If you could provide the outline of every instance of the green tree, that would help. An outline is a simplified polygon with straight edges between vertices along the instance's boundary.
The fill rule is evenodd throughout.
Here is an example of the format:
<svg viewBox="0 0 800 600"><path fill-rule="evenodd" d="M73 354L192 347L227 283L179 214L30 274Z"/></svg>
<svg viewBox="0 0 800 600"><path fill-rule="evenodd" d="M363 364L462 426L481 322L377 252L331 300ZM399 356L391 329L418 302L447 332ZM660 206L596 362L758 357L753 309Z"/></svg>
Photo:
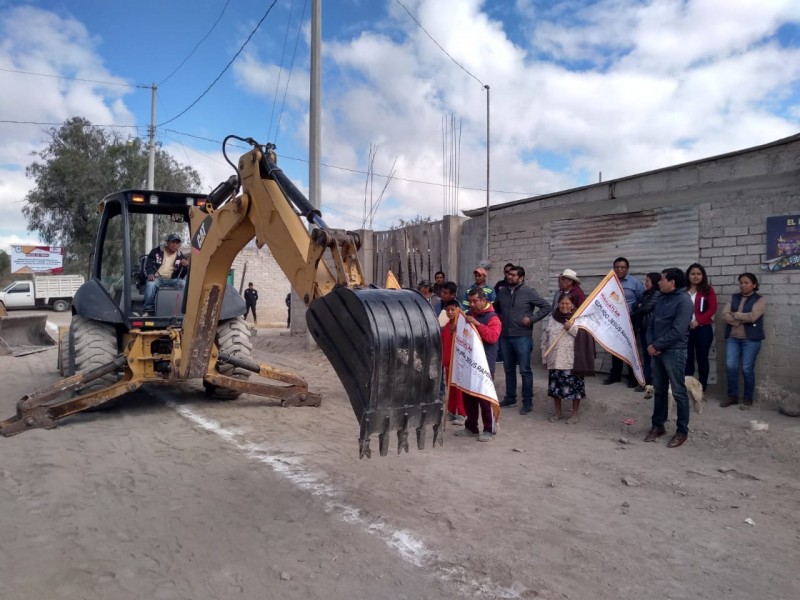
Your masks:
<svg viewBox="0 0 800 600"><path fill-rule="evenodd" d="M146 186L148 166L148 147L137 138L129 139L94 126L84 118L74 117L48 132L50 140L46 148L33 155L37 157L26 169L26 175L35 181L35 187L25 196L23 212L28 220L28 229L39 233L45 243L67 247L65 271L84 272L93 250L99 217L97 210L99 201L108 194L123 189L140 189ZM201 184L199 174L192 168L180 164L165 151L157 149L155 159L155 184L158 189L198 192Z"/></svg>
<svg viewBox="0 0 800 600"><path fill-rule="evenodd" d="M407 220L400 218L398 225L392 224L390 227L391 230L395 230L402 229L408 227L425 223L429 223L433 221L430 216L423 217L419 214Z"/></svg>

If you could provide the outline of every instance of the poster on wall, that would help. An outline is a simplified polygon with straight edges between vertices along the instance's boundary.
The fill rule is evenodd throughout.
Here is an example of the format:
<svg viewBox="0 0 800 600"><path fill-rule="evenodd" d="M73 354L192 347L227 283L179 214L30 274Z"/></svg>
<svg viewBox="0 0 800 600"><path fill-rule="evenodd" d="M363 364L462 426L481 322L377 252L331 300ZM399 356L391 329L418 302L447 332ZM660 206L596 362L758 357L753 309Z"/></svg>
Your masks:
<svg viewBox="0 0 800 600"><path fill-rule="evenodd" d="M790 216L767 217L767 250L766 255L767 259L762 265L762 269L773 271L788 269L800 269L800 215L788 215Z"/></svg>
<svg viewBox="0 0 800 600"><path fill-rule="evenodd" d="M11 273L61 274L63 273L63 265L64 247L37 246L13 246L11 256Z"/></svg>

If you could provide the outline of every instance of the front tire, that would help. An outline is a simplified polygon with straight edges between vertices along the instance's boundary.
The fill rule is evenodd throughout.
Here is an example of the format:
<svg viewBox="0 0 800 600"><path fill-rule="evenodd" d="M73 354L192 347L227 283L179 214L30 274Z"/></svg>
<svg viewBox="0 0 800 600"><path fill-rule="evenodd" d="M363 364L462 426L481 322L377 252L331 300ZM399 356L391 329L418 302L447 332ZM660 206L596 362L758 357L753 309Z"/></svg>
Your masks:
<svg viewBox="0 0 800 600"><path fill-rule="evenodd" d="M250 359L252 352L251 331L242 316L220 322L217 329L216 342L219 352L225 352L243 358ZM203 384L207 395L218 399L227 400L235 399L241 395L241 391L214 385L204 381ZM241 379L248 379L252 372L231 365L218 363L216 368L220 374Z"/></svg>
<svg viewBox="0 0 800 600"><path fill-rule="evenodd" d="M87 371L97 368L113 361L118 354L116 332L113 325L89 319L78 315L73 315L70 328L69 339L74 351L74 372ZM93 381L80 391L85 392L93 391L104 388L118 381L120 377L120 373L110 373ZM66 352L69 361L69 348Z"/></svg>

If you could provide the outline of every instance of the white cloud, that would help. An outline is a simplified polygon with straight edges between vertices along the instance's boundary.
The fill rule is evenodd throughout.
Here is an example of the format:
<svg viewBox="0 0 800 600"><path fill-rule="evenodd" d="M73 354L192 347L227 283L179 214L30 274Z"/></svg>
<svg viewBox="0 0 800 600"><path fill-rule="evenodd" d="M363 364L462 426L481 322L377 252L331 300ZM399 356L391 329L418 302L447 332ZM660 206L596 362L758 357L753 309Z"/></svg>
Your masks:
<svg viewBox="0 0 800 600"><path fill-rule="evenodd" d="M502 7L479 0L408 0L403 2L452 58L447 57L395 2L387 2L388 14L377 23L362 22L363 32L340 31L325 43L323 54L323 161L363 172L370 144L380 144L374 171L386 174L397 156L397 175L375 220L378 227L419 214L440 217L443 204L443 188L409 181L443 182L442 118L453 113L461 124L460 184L466 188L483 188L486 174L486 92L476 80L491 86L491 189L520 191L518 196L492 192L494 204L593 182L600 170L609 179L760 144L795 133L800 125L800 43L782 41L776 33L786 24L800 25L800 1L774 0L727 2L720 0L616 0L552 2L510 0ZM105 70L96 42L81 23L27 6L5 12L0 19L0 67L42 71L90 79L121 81ZM13 75L14 95L0 90L0 113L24 120L57 121L81 113L94 122L135 122L125 104L127 89ZM365 174L329 168L323 170L323 206L332 210L325 217L334 226L358 227L364 211ZM303 159L307 146L308 60L296 60L277 142L280 151ZM286 80L274 63L250 48L233 65L235 86L227 93L261 99L261 123L266 121L279 76L279 99ZM16 165L14 185L22 189L18 170L29 161L29 151L41 148L42 126L1 126L0 164ZM181 162L198 169L208 190L232 173L217 149L204 154L192 148L188 139L169 136L166 149ZM300 189L307 185L306 165L283 159L281 167L293 174ZM483 206L485 191L462 189L461 208ZM11 207L13 191L0 184L0 206ZM0 89L11 87L10 74L0 72ZM0 181L13 176L0 170ZM228 149L233 158L241 151ZM374 179L379 190L384 180Z"/></svg>

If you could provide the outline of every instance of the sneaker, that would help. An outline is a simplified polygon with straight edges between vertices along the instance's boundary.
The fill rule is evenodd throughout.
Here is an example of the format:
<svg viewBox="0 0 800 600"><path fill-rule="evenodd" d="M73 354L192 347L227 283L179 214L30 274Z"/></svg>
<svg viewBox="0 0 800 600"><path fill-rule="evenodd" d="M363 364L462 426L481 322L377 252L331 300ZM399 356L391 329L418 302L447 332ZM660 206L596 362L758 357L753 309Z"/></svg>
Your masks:
<svg viewBox="0 0 800 600"><path fill-rule="evenodd" d="M734 405L739 404L738 396L733 395L728 395L726 399L720 402L720 407L725 408Z"/></svg>
<svg viewBox="0 0 800 600"><path fill-rule="evenodd" d="M500 407L508 407L516 405L517 402L516 399L505 399L500 402Z"/></svg>
<svg viewBox="0 0 800 600"><path fill-rule="evenodd" d="M490 432L484 431L479 434L478 439L479 442L489 442L493 440L494 436L495 435Z"/></svg>
<svg viewBox="0 0 800 600"><path fill-rule="evenodd" d="M463 426L465 425L466 417L460 415L456 415L452 422L453 426Z"/></svg>
<svg viewBox="0 0 800 600"><path fill-rule="evenodd" d="M470 430L465 427L464 429L460 429L456 431L454 435L456 436L463 437L478 437L479 433Z"/></svg>
<svg viewBox="0 0 800 600"><path fill-rule="evenodd" d="M532 409L532 405L523 405L519 411L521 415L525 415L532 412L533 408Z"/></svg>
<svg viewBox="0 0 800 600"><path fill-rule="evenodd" d="M744 399L742 403L739 406L740 410L749 410L751 409L753 404L753 400L751 399Z"/></svg>
<svg viewBox="0 0 800 600"><path fill-rule="evenodd" d="M642 393L646 391L646 390L645 386L641 385L639 385L635 388L635 392L640 393Z"/></svg>

